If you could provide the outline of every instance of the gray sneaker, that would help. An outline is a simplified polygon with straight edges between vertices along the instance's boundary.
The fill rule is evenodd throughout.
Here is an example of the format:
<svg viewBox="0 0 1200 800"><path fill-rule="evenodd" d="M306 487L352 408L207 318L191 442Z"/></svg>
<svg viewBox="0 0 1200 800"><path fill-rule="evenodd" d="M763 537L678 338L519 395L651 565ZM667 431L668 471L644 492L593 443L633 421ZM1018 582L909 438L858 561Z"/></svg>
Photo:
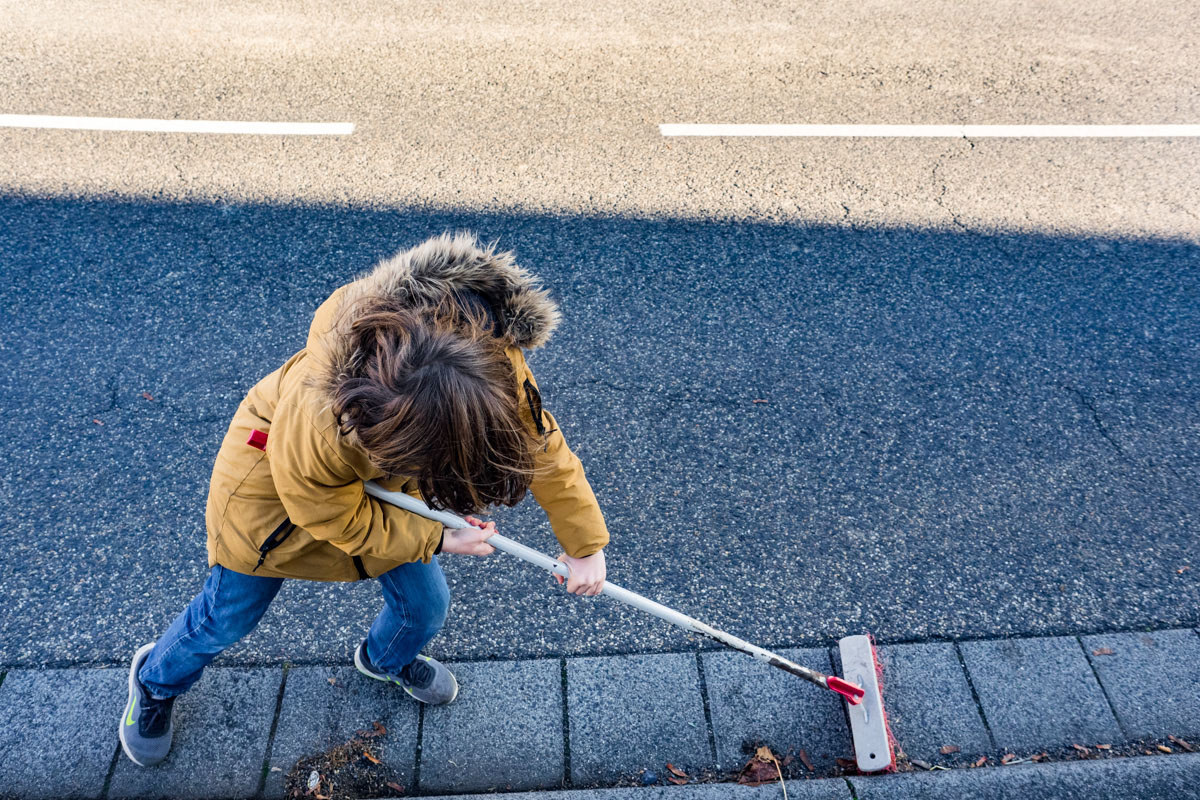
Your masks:
<svg viewBox="0 0 1200 800"><path fill-rule="evenodd" d="M458 684L454 676L448 668L433 658L423 655L418 655L417 659L403 668L398 676L387 673L372 664L367 654L365 639L357 648L354 655L354 663L359 672L369 677L401 686L408 694L420 702L435 705L448 704L456 698L458 691Z"/></svg>
<svg viewBox="0 0 1200 800"><path fill-rule="evenodd" d="M135 763L142 766L152 766L164 761L171 747L173 734L172 714L174 698L155 700L137 678L137 673L154 646L153 642L138 649L133 658L129 675L129 692L127 705L119 726L119 738L125 753Z"/></svg>

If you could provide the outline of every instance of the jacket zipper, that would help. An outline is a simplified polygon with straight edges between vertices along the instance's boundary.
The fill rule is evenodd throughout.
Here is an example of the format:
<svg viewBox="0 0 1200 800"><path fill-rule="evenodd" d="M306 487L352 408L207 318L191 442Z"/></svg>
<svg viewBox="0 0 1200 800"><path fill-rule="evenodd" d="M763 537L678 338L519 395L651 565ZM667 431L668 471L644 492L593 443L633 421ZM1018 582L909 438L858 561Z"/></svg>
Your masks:
<svg viewBox="0 0 1200 800"><path fill-rule="evenodd" d="M297 527L291 523L289 519L285 517L283 521L267 538L258 548L260 553L258 561L252 572L256 572L258 568L262 566L268 552L282 544L291 534Z"/></svg>

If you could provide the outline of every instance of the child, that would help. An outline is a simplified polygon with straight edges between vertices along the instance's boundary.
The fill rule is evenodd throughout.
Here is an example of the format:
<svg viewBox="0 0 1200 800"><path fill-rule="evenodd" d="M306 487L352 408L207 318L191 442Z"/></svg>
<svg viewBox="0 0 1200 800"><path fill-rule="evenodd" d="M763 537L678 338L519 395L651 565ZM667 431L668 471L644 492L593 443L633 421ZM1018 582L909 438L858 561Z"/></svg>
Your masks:
<svg viewBox="0 0 1200 800"><path fill-rule="evenodd" d="M515 505L529 489L546 512L570 570L569 592L598 595L605 577L606 525L579 461L569 449L554 417L542 409L539 392L521 351L543 346L559 321L559 311L537 279L515 264L511 254L480 247L472 234L438 236L382 262L368 274L338 289L316 310L305 347L252 388L235 413L214 465L206 511L209 575L202 590L156 642L138 648L130 666L128 703L118 729L125 754L145 767L163 761L172 745L172 701L195 683L210 660L253 629L286 578L328 581L379 580L385 604L353 655L356 668L366 676L398 685L421 703L440 704L453 701L459 686L448 668L420 652L443 625L450 596L436 553L488 555L494 526L454 530L372 498L363 491L366 479L422 497L430 506L468 515L495 504Z"/></svg>

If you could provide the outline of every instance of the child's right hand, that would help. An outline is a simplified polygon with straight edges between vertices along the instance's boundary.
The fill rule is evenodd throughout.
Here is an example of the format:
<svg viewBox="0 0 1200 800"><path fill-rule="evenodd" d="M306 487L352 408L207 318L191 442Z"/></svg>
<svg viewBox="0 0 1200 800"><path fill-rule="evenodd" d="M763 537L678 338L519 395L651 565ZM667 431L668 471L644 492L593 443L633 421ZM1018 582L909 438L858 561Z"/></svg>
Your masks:
<svg viewBox="0 0 1200 800"><path fill-rule="evenodd" d="M442 553L449 553L484 556L493 553L495 549L485 541L496 532L494 522L489 522L485 524L479 519L472 517L466 517L467 521L476 527L454 529L446 527L443 532Z"/></svg>

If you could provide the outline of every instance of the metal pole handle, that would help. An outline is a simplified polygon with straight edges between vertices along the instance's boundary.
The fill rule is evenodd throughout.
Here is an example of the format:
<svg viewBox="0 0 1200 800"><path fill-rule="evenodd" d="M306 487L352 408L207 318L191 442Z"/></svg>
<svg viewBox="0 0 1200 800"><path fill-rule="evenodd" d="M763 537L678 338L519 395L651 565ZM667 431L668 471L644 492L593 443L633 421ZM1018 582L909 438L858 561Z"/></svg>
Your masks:
<svg viewBox="0 0 1200 800"><path fill-rule="evenodd" d="M724 632L643 596L606 581L601 593L627 605L640 609L690 632L705 636L822 687L843 693L835 684L841 679L834 677L832 686L829 677L819 672L797 664L783 657ZM405 493L389 491L371 480L363 484L367 493L383 501L455 529L476 527L454 513L432 510L421 500ZM564 578L569 578L569 569L565 564L534 549L498 534L494 534L486 541L500 550Z"/></svg>

